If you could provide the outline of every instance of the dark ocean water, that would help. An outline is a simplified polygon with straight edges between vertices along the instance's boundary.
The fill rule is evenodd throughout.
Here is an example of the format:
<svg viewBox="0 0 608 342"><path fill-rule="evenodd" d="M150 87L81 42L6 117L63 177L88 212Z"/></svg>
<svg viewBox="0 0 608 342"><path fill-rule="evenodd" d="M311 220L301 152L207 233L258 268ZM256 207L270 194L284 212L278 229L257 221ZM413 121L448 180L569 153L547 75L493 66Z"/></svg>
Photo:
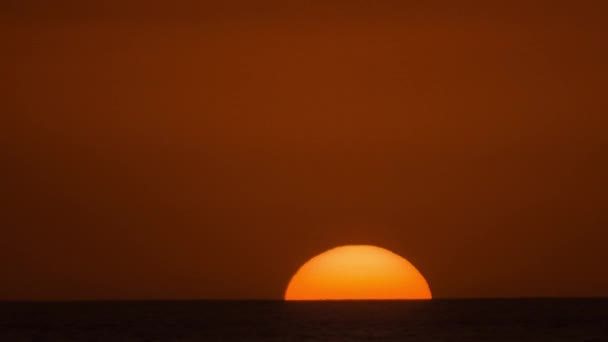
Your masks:
<svg viewBox="0 0 608 342"><path fill-rule="evenodd" d="M341 302L226 301L87 302L0 303L0 341L608 341L608 299L513 299L507 300L438 300L417 302L399 301Z"/></svg>

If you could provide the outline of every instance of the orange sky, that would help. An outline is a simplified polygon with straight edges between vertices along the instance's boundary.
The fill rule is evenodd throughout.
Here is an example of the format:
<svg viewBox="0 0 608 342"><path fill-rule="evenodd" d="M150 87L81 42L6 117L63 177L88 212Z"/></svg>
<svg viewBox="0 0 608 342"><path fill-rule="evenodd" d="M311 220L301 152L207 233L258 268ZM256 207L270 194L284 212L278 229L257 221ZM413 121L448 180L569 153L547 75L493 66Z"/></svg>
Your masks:
<svg viewBox="0 0 608 342"><path fill-rule="evenodd" d="M600 1L566 5L559 1L458 4L434 1L421 6L401 1L331 1L318 4L238 1L223 5L98 0L76 5L67 2L3 1L0 5L0 100L3 115L0 124L0 271L0 299L167 298L281 298L291 275L307 259L331 247L348 244L372 244L388 248L410 260L427 278L435 297L607 296L608 224L608 96L607 5Z"/></svg>

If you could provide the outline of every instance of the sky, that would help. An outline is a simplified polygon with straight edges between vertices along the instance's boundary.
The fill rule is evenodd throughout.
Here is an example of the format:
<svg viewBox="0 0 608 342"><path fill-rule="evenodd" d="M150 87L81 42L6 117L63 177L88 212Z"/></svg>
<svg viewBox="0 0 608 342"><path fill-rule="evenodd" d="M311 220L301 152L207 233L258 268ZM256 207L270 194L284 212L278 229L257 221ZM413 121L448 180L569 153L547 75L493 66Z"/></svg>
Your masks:
<svg viewBox="0 0 608 342"><path fill-rule="evenodd" d="M602 1L572 2L543 0L534 2L292 1L173 2L98 0L84 2L7 0L0 3L0 232L0 300L128 299L281 299L290 278L307 259L332 247L348 244L372 244L387 248L409 259L426 277L435 298L608 296L608 152L608 58L606 4Z"/></svg>

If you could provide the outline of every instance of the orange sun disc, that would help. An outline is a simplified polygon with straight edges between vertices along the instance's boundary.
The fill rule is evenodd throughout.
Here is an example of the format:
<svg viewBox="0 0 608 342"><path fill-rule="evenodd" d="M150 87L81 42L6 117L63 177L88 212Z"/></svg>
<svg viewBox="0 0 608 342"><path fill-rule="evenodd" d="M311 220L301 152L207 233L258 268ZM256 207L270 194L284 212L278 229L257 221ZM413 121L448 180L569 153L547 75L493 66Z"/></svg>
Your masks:
<svg viewBox="0 0 608 342"><path fill-rule="evenodd" d="M285 300L382 300L405 299L431 299L432 297L428 283L422 275L412 264L402 257L388 250L378 247L367 245L348 245L331 249L312 258L301 267L292 278L285 293Z"/></svg>

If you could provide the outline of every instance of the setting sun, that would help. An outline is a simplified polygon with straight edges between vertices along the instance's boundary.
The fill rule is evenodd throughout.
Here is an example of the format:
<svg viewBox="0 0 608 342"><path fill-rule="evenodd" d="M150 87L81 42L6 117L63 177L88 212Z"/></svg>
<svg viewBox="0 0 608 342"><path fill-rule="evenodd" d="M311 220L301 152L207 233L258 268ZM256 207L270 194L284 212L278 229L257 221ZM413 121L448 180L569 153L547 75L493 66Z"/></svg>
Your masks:
<svg viewBox="0 0 608 342"><path fill-rule="evenodd" d="M285 293L285 300L351 300L384 299L431 299L432 297L428 283L422 275L412 264L402 257L388 250L378 247L367 245L350 245L331 249L312 258L301 267L292 278Z"/></svg>

